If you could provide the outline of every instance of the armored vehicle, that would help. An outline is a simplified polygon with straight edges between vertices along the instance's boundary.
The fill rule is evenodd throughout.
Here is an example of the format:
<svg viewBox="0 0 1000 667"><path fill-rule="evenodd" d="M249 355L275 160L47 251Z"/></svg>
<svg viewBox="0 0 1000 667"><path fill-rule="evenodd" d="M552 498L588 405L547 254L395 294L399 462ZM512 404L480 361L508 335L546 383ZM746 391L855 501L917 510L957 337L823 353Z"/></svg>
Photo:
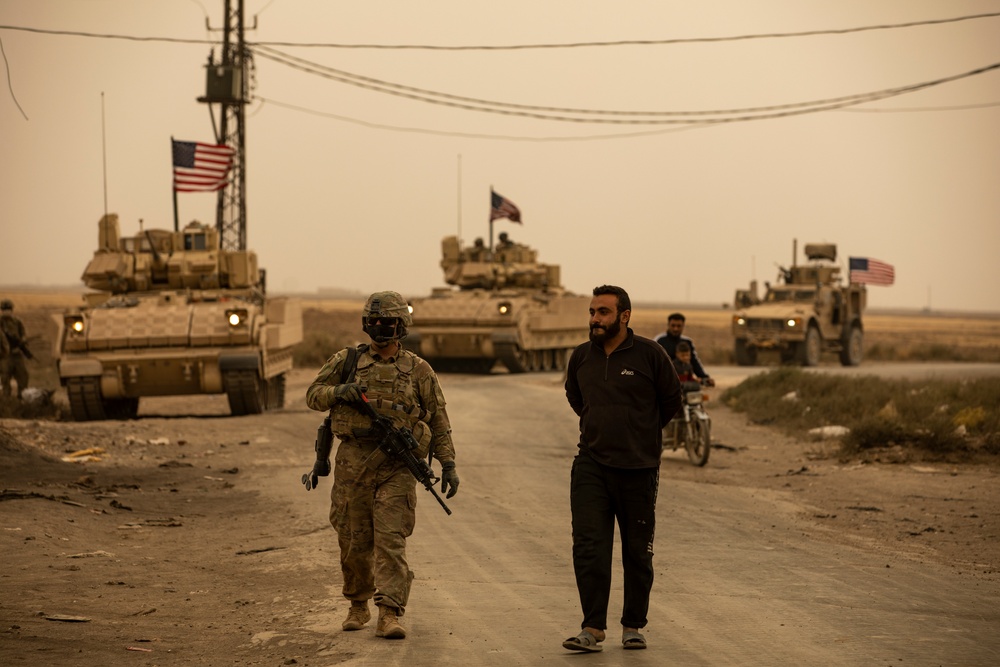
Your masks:
<svg viewBox="0 0 1000 667"><path fill-rule="evenodd" d="M863 337L862 315L866 305L866 287L860 284L842 285L839 266L833 264L836 260L836 244L805 244L804 250L809 263L797 266L795 259L797 252L793 243L793 263L790 269L779 267L779 285L768 285L763 300L757 297L756 284L751 283L751 290L737 290L732 326L735 359L739 365L755 365L759 350L777 350L783 362L812 366L818 365L823 351L838 353L841 363L846 366L858 365L862 360Z"/></svg>
<svg viewBox="0 0 1000 667"><path fill-rule="evenodd" d="M441 267L448 287L435 288L430 296L411 300L413 325L403 345L429 361L436 370L459 372L489 372L498 360L512 373L563 369L573 348L588 339L588 311L590 298L569 292L560 285L560 266L538 263L536 250L508 240L502 233L496 249L488 249L479 238L473 246L463 248L455 235L442 239Z"/></svg>
<svg viewBox="0 0 1000 667"><path fill-rule="evenodd" d="M221 251L217 230L193 221L179 232L151 228L131 237L121 238L117 214L109 214L100 219L98 248L81 277L86 286L96 291L85 294L85 306L65 313L57 322L56 354L60 381L66 389L74 420L135 417L140 397L226 393L232 415L252 414L283 406L286 374L292 367L292 349L302 338L301 306L295 299L266 297L264 271L259 269L254 251Z"/></svg>

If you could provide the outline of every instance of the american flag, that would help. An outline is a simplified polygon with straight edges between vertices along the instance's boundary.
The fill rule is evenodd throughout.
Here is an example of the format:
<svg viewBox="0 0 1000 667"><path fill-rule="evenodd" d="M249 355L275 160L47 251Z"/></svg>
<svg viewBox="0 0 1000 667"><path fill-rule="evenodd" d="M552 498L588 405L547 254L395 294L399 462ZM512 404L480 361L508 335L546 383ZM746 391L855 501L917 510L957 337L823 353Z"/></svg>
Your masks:
<svg viewBox="0 0 1000 667"><path fill-rule="evenodd" d="M849 257L849 279L851 283L891 286L894 282L894 266L875 259L863 257Z"/></svg>
<svg viewBox="0 0 1000 667"><path fill-rule="evenodd" d="M490 221L502 218L507 218L516 223L521 223L521 214L518 208L510 200L491 190L491 208Z"/></svg>
<svg viewBox="0 0 1000 667"><path fill-rule="evenodd" d="M199 192L216 191L226 186L228 174L235 151L230 147L223 145L212 145L198 142L178 141L172 139L173 177L174 190L180 192Z"/></svg>

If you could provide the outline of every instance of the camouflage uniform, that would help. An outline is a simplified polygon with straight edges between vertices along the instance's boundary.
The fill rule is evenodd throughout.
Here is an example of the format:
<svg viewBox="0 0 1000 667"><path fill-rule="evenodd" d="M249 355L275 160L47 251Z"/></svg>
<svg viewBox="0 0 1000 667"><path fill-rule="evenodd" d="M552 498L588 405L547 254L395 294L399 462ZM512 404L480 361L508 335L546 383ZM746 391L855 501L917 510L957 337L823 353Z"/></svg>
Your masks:
<svg viewBox="0 0 1000 667"><path fill-rule="evenodd" d="M20 398L24 389L28 386L28 373L25 363L25 357L20 347L25 340L26 334L25 328L22 322L11 314L13 306L9 300L3 300L2 305L2 314L0 314L0 330L4 339L0 356L0 379L3 396L7 397L11 396L11 378L17 382L17 396Z"/></svg>
<svg viewBox="0 0 1000 667"><path fill-rule="evenodd" d="M413 576L406 561L404 540L412 533L415 523L416 481L402 463L389 458L373 469L363 462L377 447L377 443L365 434L371 420L350 406L334 399L334 387L340 382L347 353L345 348L329 359L308 389L306 399L309 407L316 410L332 410L332 428L340 441L335 458L334 481L331 496L330 522L338 532L345 597L353 601L366 601L373 598L377 606L395 608L400 616L404 613ZM413 353L400 347L394 357L384 359L370 350L358 354L355 382L367 388L366 393L374 408L391 419L395 425L410 427L421 446L415 453L418 457L426 456L429 446L440 463L454 462L455 456L443 394L437 376L426 362Z"/></svg>

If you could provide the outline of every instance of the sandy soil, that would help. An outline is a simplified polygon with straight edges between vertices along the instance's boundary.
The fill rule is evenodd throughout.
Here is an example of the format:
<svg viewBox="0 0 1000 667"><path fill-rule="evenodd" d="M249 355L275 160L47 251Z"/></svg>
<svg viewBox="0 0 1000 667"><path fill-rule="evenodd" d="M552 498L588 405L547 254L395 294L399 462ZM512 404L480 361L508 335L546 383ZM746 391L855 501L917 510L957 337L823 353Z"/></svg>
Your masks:
<svg viewBox="0 0 1000 667"><path fill-rule="evenodd" d="M375 642L370 632L342 633L336 543L326 519L329 482L307 495L297 478L310 467L318 416L304 407L302 396L315 368L293 372L284 411L232 419L223 396L143 400L138 421L82 423L0 419L0 665L283 665L287 664L530 665L566 657L557 640L576 626L578 612L570 565L565 475L573 452L575 423L553 374L478 377L443 376L455 427L463 485L448 520L423 492L412 556L420 568L409 639L401 643ZM866 462L838 462L833 445L785 437L711 401L714 448L706 468L692 467L680 452L665 455L661 472L662 490L654 607L661 633L642 658L655 665L678 659L685 664L998 664L1000 641L980 628L1000 623L1000 465L995 461L957 465L900 461L899 453L887 449ZM784 553L789 578L831 567L854 575L804 601L789 601L789 618L774 635L747 620L782 596L769 591L741 594L748 581L774 574L773 564L745 562L754 550ZM926 643L927 627L871 631L852 625L896 617L894 607L866 609L874 568L889 568L904 579L913 612L948 631L941 651ZM43 332L32 346L40 360L30 367L33 384L53 388L50 315L61 303L59 294L21 311L31 332ZM729 314L721 312L690 324L699 341L725 340ZM905 323L887 317L885 336L956 328L943 322ZM665 310L636 318L640 334L661 331ZM785 636L795 617L812 618L792 639ZM517 643L497 631L514 620L520 632ZM818 600L846 599L835 607L812 607ZM946 591L919 604L920 595L937 587ZM715 615L714 623L693 624L698 614ZM995 337L995 318L982 325Z"/></svg>
<svg viewBox="0 0 1000 667"><path fill-rule="evenodd" d="M312 371L294 371L285 411L232 419L223 397L144 401L140 419L128 422L69 423L4 420L0 423L0 543L5 562L0 581L0 663L100 666L111 664L164 665L402 663L421 665L462 664L476 639L456 629L439 636L417 627L406 649L382 648L364 633L342 633L336 544L326 521L327 490L306 494L296 478L310 466L317 415L305 409L301 398ZM683 509L664 497L661 513L668 545L692 511L723 518L739 508L711 507L711 497L767 499L767 507L788 507L796 527L783 539L792 550L803 536L838 547L850 546L885 562L953 573L962 580L996 590L1000 565L1000 495L996 465L843 464L825 456L823 444L789 439L710 402L715 445L706 468L692 467L680 453L665 454L661 485L666 489L693 489L707 506ZM553 374L480 378L443 376L453 406L464 486L453 502L464 539L487 550L493 540L516 562L517 581L560 571L564 587L540 601L560 608L557 619L568 632L576 623L562 489L575 427ZM418 529L432 542L418 547L432 569L447 568L445 579L425 582L418 597L440 596L450 578L486 587L476 614L504 615L503 602L519 584L483 582L481 556L441 561L455 547L435 504L423 498ZM544 523L527 539L543 552L518 554L526 542L497 540L506 524L556 513L560 520ZM499 442L536 443L552 439L551 447L486 473ZM526 416L501 433L490 427L506 402ZM532 658L507 654L484 659L482 664L535 664ZM490 636L489 623L458 614L454 622ZM426 644L432 641L465 657L442 661ZM498 521L489 499L500 498L507 519ZM530 407L514 405L531 391ZM715 562L709 568L729 569L735 564ZM770 522L758 510L753 521ZM553 656L563 656L549 637ZM535 497L536 487L553 496Z"/></svg>

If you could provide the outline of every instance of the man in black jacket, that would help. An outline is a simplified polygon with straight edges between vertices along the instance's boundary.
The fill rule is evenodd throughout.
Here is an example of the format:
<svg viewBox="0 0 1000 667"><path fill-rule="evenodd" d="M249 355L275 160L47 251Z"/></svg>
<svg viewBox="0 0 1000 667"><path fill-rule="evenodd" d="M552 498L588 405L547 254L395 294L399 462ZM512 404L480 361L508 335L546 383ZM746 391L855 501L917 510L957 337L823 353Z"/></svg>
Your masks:
<svg viewBox="0 0 1000 667"><path fill-rule="evenodd" d="M644 649L647 643L638 630L645 627L653 578L652 560L659 467L662 445L661 430L681 408L681 390L674 368L662 347L653 341L636 335L628 326L632 309L628 295L620 286L596 286L590 308L590 341L576 348L569 361L565 389L571 407L580 418L580 440L571 475L571 500L574 568L584 617L581 633L562 642L565 649L598 652L606 635L615 520L621 534L624 581L623 629L622 642L625 649Z"/></svg>

